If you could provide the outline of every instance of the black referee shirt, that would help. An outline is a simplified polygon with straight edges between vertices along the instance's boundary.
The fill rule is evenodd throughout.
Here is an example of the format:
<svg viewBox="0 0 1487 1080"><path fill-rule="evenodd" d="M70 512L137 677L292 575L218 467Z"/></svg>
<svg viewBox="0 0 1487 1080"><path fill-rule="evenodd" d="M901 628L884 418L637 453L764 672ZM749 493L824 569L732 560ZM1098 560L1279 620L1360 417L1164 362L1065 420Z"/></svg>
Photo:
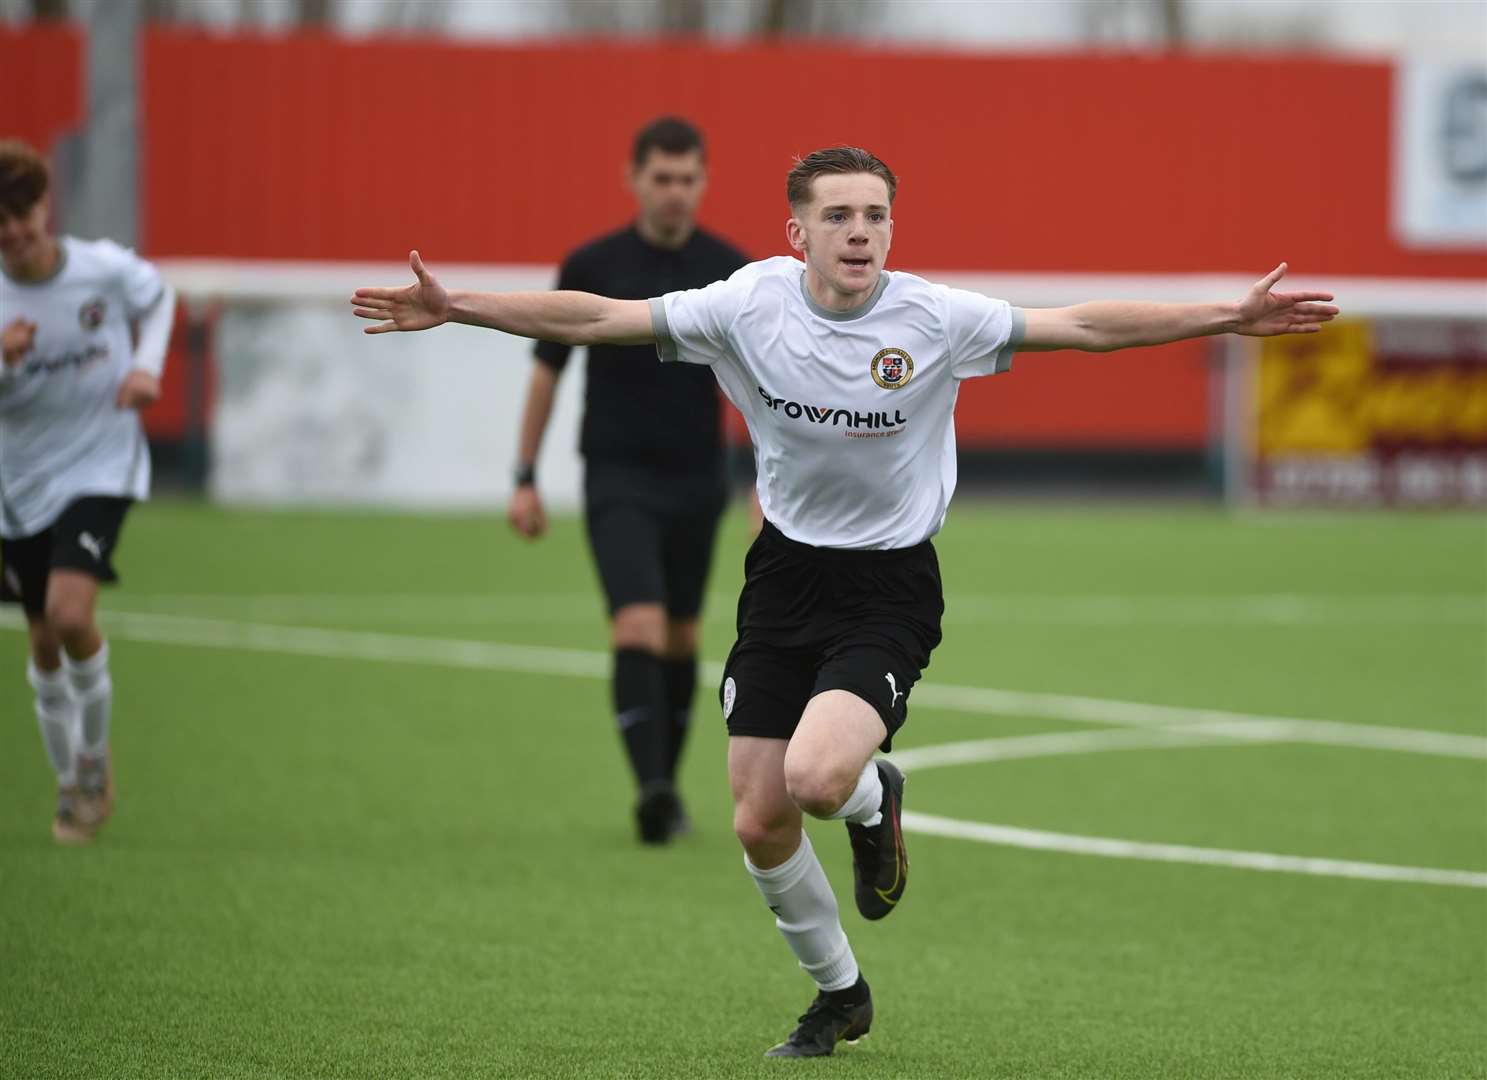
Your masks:
<svg viewBox="0 0 1487 1080"><path fill-rule="evenodd" d="M620 461L673 471L718 470L723 456L719 394L713 372L704 365L659 362L654 346L589 346L585 402L580 441L580 453L595 462ZM698 228L680 250L668 250L649 245L632 225L579 247L562 264L556 289L584 291L615 299L648 299L675 290L699 288L725 278L749 261L739 250ZM565 366L573 347L543 340L536 345L536 358L558 372Z"/></svg>

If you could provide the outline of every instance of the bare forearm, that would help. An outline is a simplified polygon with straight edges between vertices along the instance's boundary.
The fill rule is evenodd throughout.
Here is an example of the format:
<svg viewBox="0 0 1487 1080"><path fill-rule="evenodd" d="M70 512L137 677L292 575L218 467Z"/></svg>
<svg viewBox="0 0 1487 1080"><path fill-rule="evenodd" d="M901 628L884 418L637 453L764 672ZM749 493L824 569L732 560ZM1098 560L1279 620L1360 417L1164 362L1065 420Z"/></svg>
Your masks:
<svg viewBox="0 0 1487 1080"><path fill-rule="evenodd" d="M1126 301L1095 301L1078 305L1071 309L1079 329L1080 343L1072 346L1090 351L1109 351L1140 346L1156 345L1233 331L1239 322L1238 305L1231 303L1173 303Z"/></svg>
<svg viewBox="0 0 1487 1080"><path fill-rule="evenodd" d="M1073 349L1104 352L1138 346L1154 345L1225 333L1260 337L1296 333L1315 333L1340 313L1330 292L1271 292L1287 271L1284 261L1253 286L1237 303L1170 303L1131 301L1098 301L1060 308L1023 308L1023 336L1018 348L1022 351Z"/></svg>
<svg viewBox="0 0 1487 1080"><path fill-rule="evenodd" d="M645 301L618 301L583 292L562 290L550 292L484 293L457 291L449 293L449 321L496 329L519 336L574 345L609 344L643 344L653 340L648 313L632 309L633 304L645 308Z"/></svg>

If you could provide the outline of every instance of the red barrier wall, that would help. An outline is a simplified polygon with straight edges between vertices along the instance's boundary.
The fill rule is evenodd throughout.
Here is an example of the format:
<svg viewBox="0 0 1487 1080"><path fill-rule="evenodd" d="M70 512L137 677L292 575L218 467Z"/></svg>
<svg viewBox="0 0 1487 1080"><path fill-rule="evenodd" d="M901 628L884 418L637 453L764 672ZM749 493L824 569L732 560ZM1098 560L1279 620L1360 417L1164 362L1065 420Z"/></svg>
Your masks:
<svg viewBox="0 0 1487 1080"><path fill-rule="evenodd" d="M1487 255L1406 252L1389 237L1390 66L1326 60L889 53L836 45L571 44L481 47L401 39L355 42L315 36L225 38L155 30L145 38L146 217L153 254L396 259L415 243L433 260L545 263L628 214L619 174L635 127L665 110L693 116L710 135L714 168L707 222L759 255L783 251L783 179L793 154L841 141L872 147L902 175L894 262L920 268L1079 271L1264 271L1282 256L1304 272L1396 276L1487 276Z"/></svg>
<svg viewBox="0 0 1487 1080"><path fill-rule="evenodd" d="M47 153L57 137L77 127L83 118L85 90L84 34L72 25L43 25L17 29L0 25L0 137L19 137Z"/></svg>
<svg viewBox="0 0 1487 1080"><path fill-rule="evenodd" d="M628 217L621 175L631 133L645 120L669 110L693 117L710 135L713 170L703 221L759 256L783 251L783 177L793 155L839 141L872 147L902 176L893 264L915 268L1141 272L1264 271L1282 257L1304 272L1408 276L1487 276L1487 257L1405 251L1389 236L1390 68L1387 64L1298 59L1043 56L877 51L832 44L712 46L693 43L479 45L409 40L350 42L318 37L225 39L157 30L145 40L149 249L157 254L396 259L416 244L430 260L553 263L569 248ZM1011 445L1199 447L1208 437L1207 347L1200 343L1113 357L1024 356L1014 378L974 381L964 389L957 421L966 442Z"/></svg>
<svg viewBox="0 0 1487 1080"><path fill-rule="evenodd" d="M1391 66L1307 58L986 55L945 52L889 52L832 44L573 43L509 46L406 39L352 41L320 36L223 36L153 29L142 38L143 248L148 254L324 259L399 259L416 244L430 260L553 264L574 245L625 220L631 209L620 178L634 128L661 112L679 112L700 122L711 138L712 179L703 222L760 256L785 251L783 177L793 155L835 142L866 144L901 174L893 265L930 270L1261 273L1283 257L1304 274L1487 278L1487 254L1404 251L1389 234ZM1024 355L1011 379L974 380L963 389L957 422L967 442L1010 445L1198 447L1208 438L1206 342L1113 356ZM38 133L72 125L81 109L80 44L72 30L0 31L0 69L27 89L0 102L0 127Z"/></svg>

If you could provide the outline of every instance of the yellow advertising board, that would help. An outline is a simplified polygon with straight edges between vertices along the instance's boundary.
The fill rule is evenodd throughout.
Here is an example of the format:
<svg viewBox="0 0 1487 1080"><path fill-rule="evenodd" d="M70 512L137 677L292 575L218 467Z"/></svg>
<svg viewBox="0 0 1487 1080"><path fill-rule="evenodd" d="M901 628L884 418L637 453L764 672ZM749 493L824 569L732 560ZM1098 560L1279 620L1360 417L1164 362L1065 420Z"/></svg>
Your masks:
<svg viewBox="0 0 1487 1080"><path fill-rule="evenodd" d="M1428 506L1487 505L1487 321L1389 319L1337 322L1314 335L1267 338L1262 342L1251 388L1251 490L1265 503Z"/></svg>

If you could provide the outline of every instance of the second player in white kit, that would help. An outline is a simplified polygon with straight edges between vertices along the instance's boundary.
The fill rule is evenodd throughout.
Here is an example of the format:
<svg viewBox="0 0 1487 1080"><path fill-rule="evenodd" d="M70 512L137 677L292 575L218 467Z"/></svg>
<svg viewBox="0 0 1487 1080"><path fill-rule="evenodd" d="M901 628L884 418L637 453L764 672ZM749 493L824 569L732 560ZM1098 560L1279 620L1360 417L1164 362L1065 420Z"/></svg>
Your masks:
<svg viewBox="0 0 1487 1080"><path fill-rule="evenodd" d="M835 897L801 824L802 815L845 821L852 846L858 910L868 919L884 918L902 898L909 868L900 825L903 776L875 754L905 721L908 695L940 639L941 585L931 537L941 526L955 485L954 404L960 379L1008 370L1013 353L1069 348L1100 352L1228 332L1256 335L1314 331L1337 313L1329 293L1271 293L1286 267L1278 266L1236 303L1182 304L1100 301L1055 309L1024 309L886 270L897 179L881 160L861 149L837 146L800 159L787 179L787 239L802 259L776 258L744 267L725 282L645 301L610 300L580 292L488 294L445 291L412 252L413 286L359 289L352 299L354 314L377 322L368 333L421 330L454 321L573 344L656 342L661 359L708 364L748 422L758 466L758 493L767 521L748 555L735 642L719 694L728 729L735 830L747 867L792 951L819 991L789 1037L766 1052L775 1057L818 1057L867 1033L873 1020L872 998L841 924Z"/></svg>
<svg viewBox="0 0 1487 1080"><path fill-rule="evenodd" d="M150 458L137 409L156 401L173 318L174 297L154 267L117 243L51 235L48 167L34 149L6 140L0 151L0 421L0 599L23 605L29 636L28 676L45 747L59 786L52 835L65 844L91 841L111 812L114 792L108 742L113 696L108 650L94 618L97 588L118 578L112 560L129 506L149 496Z"/></svg>

